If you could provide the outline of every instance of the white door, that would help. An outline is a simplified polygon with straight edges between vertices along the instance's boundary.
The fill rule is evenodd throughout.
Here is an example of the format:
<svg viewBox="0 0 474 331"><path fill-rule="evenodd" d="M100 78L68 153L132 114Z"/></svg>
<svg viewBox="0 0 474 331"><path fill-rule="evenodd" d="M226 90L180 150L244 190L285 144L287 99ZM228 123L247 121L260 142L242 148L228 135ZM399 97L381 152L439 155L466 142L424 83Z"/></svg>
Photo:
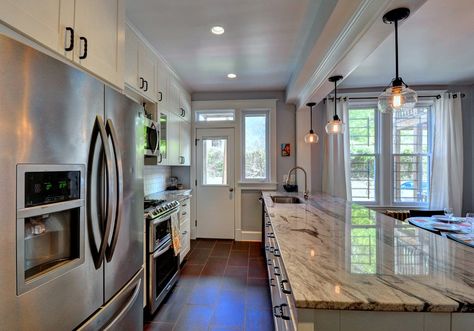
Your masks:
<svg viewBox="0 0 474 331"><path fill-rule="evenodd" d="M197 148L197 192L196 196L197 210L197 238L211 238L234 239L234 210L235 206L234 177L234 129L228 129L197 129L197 136L198 141Z"/></svg>

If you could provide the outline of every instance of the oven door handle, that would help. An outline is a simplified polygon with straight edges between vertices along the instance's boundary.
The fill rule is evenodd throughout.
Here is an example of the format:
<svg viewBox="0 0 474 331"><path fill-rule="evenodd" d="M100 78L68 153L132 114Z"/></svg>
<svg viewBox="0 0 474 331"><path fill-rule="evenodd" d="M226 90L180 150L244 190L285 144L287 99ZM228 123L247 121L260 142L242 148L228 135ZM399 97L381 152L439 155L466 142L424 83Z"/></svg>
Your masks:
<svg viewBox="0 0 474 331"><path fill-rule="evenodd" d="M167 246L166 244L166 247L161 249L157 251L153 254L153 258L155 259L162 255L169 250L172 247L171 240Z"/></svg>

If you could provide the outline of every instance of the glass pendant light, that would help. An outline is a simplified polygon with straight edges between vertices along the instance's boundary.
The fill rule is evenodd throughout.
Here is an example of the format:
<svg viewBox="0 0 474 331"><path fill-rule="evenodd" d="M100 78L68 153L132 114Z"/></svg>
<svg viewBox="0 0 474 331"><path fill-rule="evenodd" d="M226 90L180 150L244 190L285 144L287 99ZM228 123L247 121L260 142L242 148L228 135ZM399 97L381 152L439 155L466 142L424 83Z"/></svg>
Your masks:
<svg viewBox="0 0 474 331"><path fill-rule="evenodd" d="M343 78L343 76L337 75L338 76L333 76L328 79L330 82L334 82L334 114L333 119L326 124L325 129L327 133L331 135L338 134L343 134L344 132L344 124L337 114L337 82Z"/></svg>
<svg viewBox="0 0 474 331"><path fill-rule="evenodd" d="M307 103L306 106L310 107L310 129L309 133L306 134L304 138L305 143L317 143L319 140L319 136L313 131L312 124L312 115L313 107L317 104L313 102L309 102L311 103Z"/></svg>
<svg viewBox="0 0 474 331"><path fill-rule="evenodd" d="M384 23L389 24L394 23L395 31L395 45L396 75L391 83L391 87L387 87L384 91L378 98L378 109L383 113L391 113L394 111L412 109L415 105L418 99L417 94L414 90L410 89L399 75L398 44L398 22L408 17L410 13L409 8L397 8L386 13L383 17Z"/></svg>

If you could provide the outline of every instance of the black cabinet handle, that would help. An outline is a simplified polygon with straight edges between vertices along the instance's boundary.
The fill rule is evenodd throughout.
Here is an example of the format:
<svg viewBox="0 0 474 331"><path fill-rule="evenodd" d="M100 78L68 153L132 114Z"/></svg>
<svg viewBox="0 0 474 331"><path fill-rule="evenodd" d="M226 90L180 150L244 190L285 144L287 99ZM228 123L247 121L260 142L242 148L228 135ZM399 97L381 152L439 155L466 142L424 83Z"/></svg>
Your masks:
<svg viewBox="0 0 474 331"><path fill-rule="evenodd" d="M69 46L67 46L63 49L66 51L72 51L74 47L74 29L71 27L66 27L65 30L70 33L69 40Z"/></svg>
<svg viewBox="0 0 474 331"><path fill-rule="evenodd" d="M160 153L159 156L160 160L159 158L159 163L162 163L163 159L162 153Z"/></svg>
<svg viewBox="0 0 474 331"><path fill-rule="evenodd" d="M288 280L281 280L280 283L280 287L283 293L287 294L291 294L291 290L286 288L285 285L286 284L290 285L289 284Z"/></svg>
<svg viewBox="0 0 474 331"><path fill-rule="evenodd" d="M287 304L282 304L273 307L274 316L278 318L281 318L285 320L290 320L290 318L288 314L285 314L284 309L285 308L289 307L288 306Z"/></svg>
<svg viewBox="0 0 474 331"><path fill-rule="evenodd" d="M140 79L140 83L141 83L139 88L142 89L143 89L145 82L145 81L143 77L138 78Z"/></svg>
<svg viewBox="0 0 474 331"><path fill-rule="evenodd" d="M270 238L275 238L275 236L273 232L271 232L267 234L267 237Z"/></svg>
<svg viewBox="0 0 474 331"><path fill-rule="evenodd" d="M274 269L274 273L276 276L280 276L281 275L280 270L281 269L277 266L275 266Z"/></svg>
<svg viewBox="0 0 474 331"><path fill-rule="evenodd" d="M79 56L79 59L86 59L88 54L88 42L87 38L83 37L80 37L80 41L82 42L83 40L84 44L84 47L82 55Z"/></svg>
<svg viewBox="0 0 474 331"><path fill-rule="evenodd" d="M145 87L144 91L147 92L148 90L148 82L149 81L145 80L144 79Z"/></svg>
<svg viewBox="0 0 474 331"><path fill-rule="evenodd" d="M185 115L185 110L182 108L180 108L181 112L181 117L184 117Z"/></svg>
<svg viewBox="0 0 474 331"><path fill-rule="evenodd" d="M270 286L274 287L276 285L272 282L276 279L273 278L270 278L269 282Z"/></svg>
<svg viewBox="0 0 474 331"><path fill-rule="evenodd" d="M273 253L275 257L280 257L281 255L280 251L278 250L280 249L274 249Z"/></svg>
<svg viewBox="0 0 474 331"><path fill-rule="evenodd" d="M267 265L270 265L268 266L272 265L272 260L271 259L267 259Z"/></svg>
<svg viewBox="0 0 474 331"><path fill-rule="evenodd" d="M160 90L158 93L159 94L159 98L158 100L160 103L163 99L163 94Z"/></svg>

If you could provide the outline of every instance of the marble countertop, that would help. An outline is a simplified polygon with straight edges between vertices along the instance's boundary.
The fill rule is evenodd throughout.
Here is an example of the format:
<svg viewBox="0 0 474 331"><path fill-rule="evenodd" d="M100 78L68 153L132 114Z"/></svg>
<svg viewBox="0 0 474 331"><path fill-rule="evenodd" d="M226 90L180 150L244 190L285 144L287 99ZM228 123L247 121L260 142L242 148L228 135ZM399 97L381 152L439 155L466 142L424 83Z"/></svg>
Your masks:
<svg viewBox="0 0 474 331"><path fill-rule="evenodd" d="M192 189L184 189L182 190L172 190L159 192L155 193L145 196L146 199L161 199L170 201L171 200L176 200L181 201L191 197Z"/></svg>
<svg viewBox="0 0 474 331"><path fill-rule="evenodd" d="M297 308L386 311L474 312L474 249L371 210L357 204L323 194L315 194L305 201L301 195L282 192L264 192L263 196L292 289ZM299 196L303 204L274 204L270 196Z"/></svg>

